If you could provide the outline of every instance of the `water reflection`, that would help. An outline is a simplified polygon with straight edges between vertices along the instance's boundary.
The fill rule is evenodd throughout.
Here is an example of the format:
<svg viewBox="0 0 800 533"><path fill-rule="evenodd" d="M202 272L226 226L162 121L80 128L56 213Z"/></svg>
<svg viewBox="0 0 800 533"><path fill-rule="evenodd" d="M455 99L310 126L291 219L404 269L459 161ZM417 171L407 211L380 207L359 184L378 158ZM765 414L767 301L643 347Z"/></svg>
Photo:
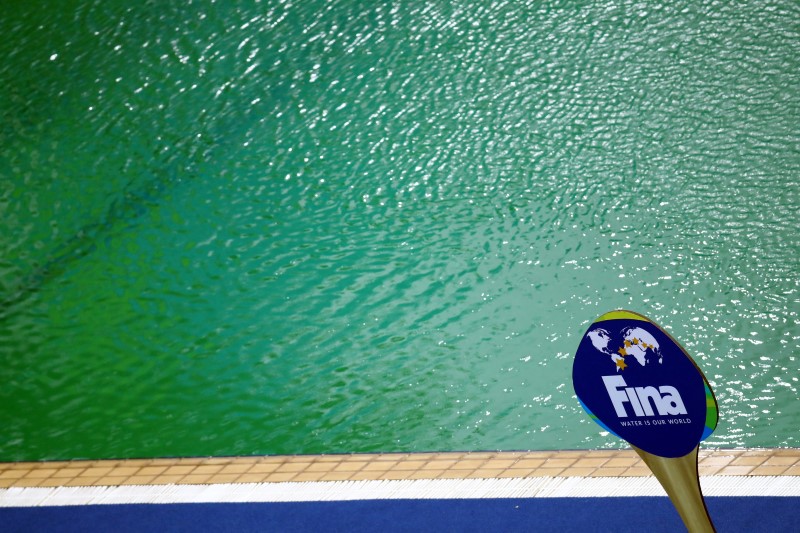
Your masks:
<svg viewBox="0 0 800 533"><path fill-rule="evenodd" d="M792 223L800 203L797 119L796 5L689 5L491 3L473 6L322 3L243 5L200 2L178 7L97 2L69 9L9 8L0 25L4 57L0 170L0 348L5 459L452 449L539 449L614 446L581 414L568 381L574 345L590 320L613 307L636 308L668 328L700 362L718 393L723 418L711 445L795 446L797 383L791 377L798 345L798 238Z"/></svg>

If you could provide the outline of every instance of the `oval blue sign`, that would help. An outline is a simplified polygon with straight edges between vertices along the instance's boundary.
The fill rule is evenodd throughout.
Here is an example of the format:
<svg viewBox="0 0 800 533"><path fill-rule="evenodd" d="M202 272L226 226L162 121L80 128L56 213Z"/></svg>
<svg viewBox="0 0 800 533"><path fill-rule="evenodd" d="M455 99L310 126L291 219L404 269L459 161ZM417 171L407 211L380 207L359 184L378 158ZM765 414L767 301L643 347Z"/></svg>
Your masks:
<svg viewBox="0 0 800 533"><path fill-rule="evenodd" d="M615 311L599 317L589 328L580 343L573 363L573 383L576 394L582 406L596 422L612 433L644 451L662 457L681 457L689 453L715 429L718 417L717 404L708 382L698 367L681 346L668 334L646 317L629 311Z"/></svg>

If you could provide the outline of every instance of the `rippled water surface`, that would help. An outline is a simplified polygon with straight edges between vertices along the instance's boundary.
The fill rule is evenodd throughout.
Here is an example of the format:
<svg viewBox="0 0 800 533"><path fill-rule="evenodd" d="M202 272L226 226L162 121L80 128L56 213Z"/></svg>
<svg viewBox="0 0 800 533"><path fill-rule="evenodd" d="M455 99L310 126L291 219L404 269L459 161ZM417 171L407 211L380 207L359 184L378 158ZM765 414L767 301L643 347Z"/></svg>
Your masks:
<svg viewBox="0 0 800 533"><path fill-rule="evenodd" d="M705 371L719 398L722 419L710 446L798 446L800 323L800 28L797 2L388 2L313 1L209 2L66 2L48 7L6 1L0 8L0 335L0 460L387 451L619 447L581 412L570 384L573 353L587 325L602 312L623 306L649 315L682 341Z"/></svg>

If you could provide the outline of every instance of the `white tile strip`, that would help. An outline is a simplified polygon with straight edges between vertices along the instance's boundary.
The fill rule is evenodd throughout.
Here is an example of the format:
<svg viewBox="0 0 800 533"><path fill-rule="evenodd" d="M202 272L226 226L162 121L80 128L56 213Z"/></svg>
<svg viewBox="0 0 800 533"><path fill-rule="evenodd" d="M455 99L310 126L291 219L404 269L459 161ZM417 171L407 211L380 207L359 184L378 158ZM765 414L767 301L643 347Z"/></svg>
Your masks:
<svg viewBox="0 0 800 533"><path fill-rule="evenodd" d="M96 487L12 488L0 489L0 507L66 506L74 505L195 503L236 502L280 502L400 499L455 499L510 498L667 496L658 481L652 477L553 477L547 478L461 479L417 480L299 482L199 485L163 485ZM800 497L800 476L766 476L752 477L730 476L704 476L701 481L705 496L777 496Z"/></svg>

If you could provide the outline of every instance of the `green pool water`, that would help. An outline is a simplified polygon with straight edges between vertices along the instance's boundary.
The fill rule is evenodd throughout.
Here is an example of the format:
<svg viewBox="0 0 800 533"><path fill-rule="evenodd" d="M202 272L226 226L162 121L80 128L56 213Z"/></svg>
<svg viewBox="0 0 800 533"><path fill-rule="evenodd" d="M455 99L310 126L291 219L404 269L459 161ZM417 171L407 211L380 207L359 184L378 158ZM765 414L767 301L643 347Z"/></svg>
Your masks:
<svg viewBox="0 0 800 533"><path fill-rule="evenodd" d="M451 2L257 1L131 2L98 1L41 5L13 1L0 4L0 456L0 460L398 451L593 448L621 446L585 416L571 390L573 353L587 325L608 309L629 308L652 317L682 342L704 370L719 399L721 421L708 446L799 446L798 359L800 352L800 7L793 1L721 2Z"/></svg>

